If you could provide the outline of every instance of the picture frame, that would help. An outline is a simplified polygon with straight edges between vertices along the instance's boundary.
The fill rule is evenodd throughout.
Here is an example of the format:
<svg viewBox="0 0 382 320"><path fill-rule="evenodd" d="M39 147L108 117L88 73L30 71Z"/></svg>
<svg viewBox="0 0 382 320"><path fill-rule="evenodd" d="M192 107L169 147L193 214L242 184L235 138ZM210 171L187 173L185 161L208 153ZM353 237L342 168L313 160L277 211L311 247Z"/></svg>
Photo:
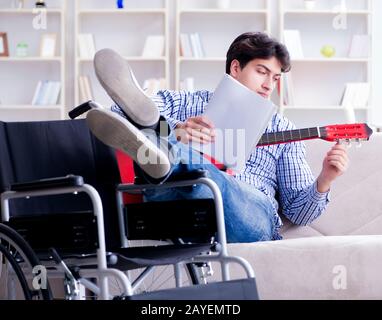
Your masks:
<svg viewBox="0 0 382 320"><path fill-rule="evenodd" d="M7 33L3 32L0 32L0 57L8 57L9 55L9 48L8 44Z"/></svg>
<svg viewBox="0 0 382 320"><path fill-rule="evenodd" d="M57 35L54 33L50 33L48 34L43 34L41 39L40 50L40 56L43 57L55 57L56 55L56 51Z"/></svg>

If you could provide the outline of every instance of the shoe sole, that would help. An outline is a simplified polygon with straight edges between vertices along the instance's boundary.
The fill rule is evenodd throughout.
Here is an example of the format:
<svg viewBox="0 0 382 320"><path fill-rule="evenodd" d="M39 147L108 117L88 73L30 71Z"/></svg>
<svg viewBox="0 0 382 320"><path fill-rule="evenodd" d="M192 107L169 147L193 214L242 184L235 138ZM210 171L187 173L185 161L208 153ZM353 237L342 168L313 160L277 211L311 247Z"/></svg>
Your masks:
<svg viewBox="0 0 382 320"><path fill-rule="evenodd" d="M110 49L102 49L95 54L94 61L94 66L96 75L101 85L112 99L128 116L132 121L141 126L146 127L150 127L154 125L158 122L160 114L158 109L154 102L147 96L136 81L132 71L126 60L116 52Z"/></svg>
<svg viewBox="0 0 382 320"><path fill-rule="evenodd" d="M93 109L88 112L86 119L88 126L93 134L106 145L122 151L129 155L141 168L144 171L152 178L159 179L167 175L170 170L170 163L168 158L165 153L161 150L138 129L128 121L120 116L110 111L106 110Z"/></svg>

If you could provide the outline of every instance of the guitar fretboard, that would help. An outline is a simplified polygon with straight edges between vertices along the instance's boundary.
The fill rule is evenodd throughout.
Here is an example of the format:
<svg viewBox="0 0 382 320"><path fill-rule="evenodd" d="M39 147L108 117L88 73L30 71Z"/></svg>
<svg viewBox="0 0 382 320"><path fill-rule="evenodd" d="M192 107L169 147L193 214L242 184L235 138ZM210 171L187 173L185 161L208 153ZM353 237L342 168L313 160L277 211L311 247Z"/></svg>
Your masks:
<svg viewBox="0 0 382 320"><path fill-rule="evenodd" d="M317 126L312 128L299 129L293 130L276 132L263 134L257 146L263 146L275 144L286 143L296 141L312 139L319 138L321 135Z"/></svg>

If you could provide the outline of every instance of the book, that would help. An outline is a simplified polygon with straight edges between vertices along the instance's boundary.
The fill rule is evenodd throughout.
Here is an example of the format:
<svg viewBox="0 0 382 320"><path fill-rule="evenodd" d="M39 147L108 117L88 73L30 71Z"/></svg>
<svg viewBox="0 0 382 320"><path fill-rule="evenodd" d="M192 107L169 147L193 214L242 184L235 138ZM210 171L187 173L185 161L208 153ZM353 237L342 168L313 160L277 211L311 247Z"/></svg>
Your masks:
<svg viewBox="0 0 382 320"><path fill-rule="evenodd" d="M202 43L201 38L199 33L195 33L197 48L200 57L205 57L205 52L204 47Z"/></svg>
<svg viewBox="0 0 382 320"><path fill-rule="evenodd" d="M189 92L195 91L194 80L194 78L192 77L188 77L181 81L180 84L180 90L190 91Z"/></svg>
<svg viewBox="0 0 382 320"><path fill-rule="evenodd" d="M351 58L368 58L370 55L370 36L368 35L360 34L357 34L353 35L349 50L348 57Z"/></svg>
<svg viewBox="0 0 382 320"><path fill-rule="evenodd" d="M40 56L43 57L54 57L55 55L56 49L57 35L54 33L50 34L43 34L41 38L40 49Z"/></svg>
<svg viewBox="0 0 382 320"><path fill-rule="evenodd" d="M184 57L191 57L193 56L191 46L189 34L181 33L180 36L180 55Z"/></svg>
<svg viewBox="0 0 382 320"><path fill-rule="evenodd" d="M355 83L346 83L341 105L346 107L350 106L356 108L360 108L365 107L367 106L370 94L370 83L364 82L359 82Z"/></svg>
<svg viewBox="0 0 382 320"><path fill-rule="evenodd" d="M347 120L350 123L356 123L355 112L355 108L362 108L367 106L369 100L370 92L370 84L365 82L358 83L346 83L343 95L341 101L341 105L344 109Z"/></svg>
<svg viewBox="0 0 382 320"><path fill-rule="evenodd" d="M32 100L32 105L38 105L38 101L40 97L40 93L43 81L42 83L42 81L38 81L38 83L35 90Z"/></svg>
<svg viewBox="0 0 382 320"><path fill-rule="evenodd" d="M163 55L164 50L165 40L163 35L149 35L146 39L142 53L142 57L162 57Z"/></svg>
<svg viewBox="0 0 382 320"><path fill-rule="evenodd" d="M78 35L78 46L79 50L78 55L79 53L80 58L87 59L93 59L96 52L95 44L93 34L89 33L82 33Z"/></svg>
<svg viewBox="0 0 382 320"><path fill-rule="evenodd" d="M61 83L58 81L54 81L43 80L39 81L36 87L34 95L32 101L32 105L54 105L58 104L61 88Z"/></svg>
<svg viewBox="0 0 382 320"><path fill-rule="evenodd" d="M43 105L46 103L48 92L48 81L44 80L43 80L39 91L37 95L36 105Z"/></svg>
<svg viewBox="0 0 382 320"><path fill-rule="evenodd" d="M143 89L147 95L151 96L154 95L160 90L166 89L166 80L165 78L161 78L157 79L155 78L145 79L143 86Z"/></svg>
<svg viewBox="0 0 382 320"><path fill-rule="evenodd" d="M285 73L282 75L283 79L284 91L283 89L284 97L284 105L288 105L290 106L295 104L294 93L294 88L293 84L292 75L290 71L286 73Z"/></svg>
<svg viewBox="0 0 382 320"><path fill-rule="evenodd" d="M291 59L299 59L304 57L301 40L300 30L284 30L284 42L289 52Z"/></svg>
<svg viewBox="0 0 382 320"><path fill-rule="evenodd" d="M47 105L56 105L59 103L59 99L61 88L61 83L58 81L50 81L50 84L47 96Z"/></svg>
<svg viewBox="0 0 382 320"><path fill-rule="evenodd" d="M192 54L192 56L196 58L200 58L204 57L204 51L203 47L201 43L200 37L198 33L193 33L191 34L190 35L190 39Z"/></svg>
<svg viewBox="0 0 382 320"><path fill-rule="evenodd" d="M79 89L80 97L81 101L86 102L84 101L94 100L93 97L93 93L92 88L90 82L90 80L88 76L80 76L79 79Z"/></svg>

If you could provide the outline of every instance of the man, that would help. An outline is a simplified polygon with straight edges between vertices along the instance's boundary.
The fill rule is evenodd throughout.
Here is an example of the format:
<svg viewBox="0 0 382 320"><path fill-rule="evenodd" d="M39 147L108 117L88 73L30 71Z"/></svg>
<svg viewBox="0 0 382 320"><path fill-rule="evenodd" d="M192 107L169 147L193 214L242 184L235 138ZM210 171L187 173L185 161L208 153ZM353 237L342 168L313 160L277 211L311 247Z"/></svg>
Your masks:
<svg viewBox="0 0 382 320"><path fill-rule="evenodd" d="M183 171L199 169L207 170L209 177L216 182L222 193L228 242L249 242L280 239L279 230L282 224L279 211L295 224L308 225L323 212L329 200L328 195L331 184L336 178L345 172L348 166L348 159L345 148L341 145L337 144L332 147L324 158L322 170L317 179L314 178L306 161L304 144L300 142L262 147L257 148L250 156L243 171L233 176L220 171L212 164L199 161L201 156L186 145L190 141L208 143L215 140L214 124L202 115L213 93L206 91L188 92L160 91L151 99L145 95L136 82L132 72L125 60L111 50L106 49L98 52L95 58L95 66L97 77L116 105L112 107L112 111L97 109L92 110L88 113L87 122L93 133L106 144L124 151L132 157L137 165L137 174L144 176L148 182L159 183L163 181L171 174L176 174ZM234 40L227 53L226 72L245 86L268 100L282 73L290 70L290 60L286 47L262 33L244 33ZM205 186L198 186L191 189L172 189L147 191L145 195L148 200L172 200L182 198L204 198L210 195ZM270 132L295 129L289 120L275 113L265 131ZM160 116L165 118L173 130L167 138L158 134L158 129ZM147 127L155 130L145 134Z"/></svg>

